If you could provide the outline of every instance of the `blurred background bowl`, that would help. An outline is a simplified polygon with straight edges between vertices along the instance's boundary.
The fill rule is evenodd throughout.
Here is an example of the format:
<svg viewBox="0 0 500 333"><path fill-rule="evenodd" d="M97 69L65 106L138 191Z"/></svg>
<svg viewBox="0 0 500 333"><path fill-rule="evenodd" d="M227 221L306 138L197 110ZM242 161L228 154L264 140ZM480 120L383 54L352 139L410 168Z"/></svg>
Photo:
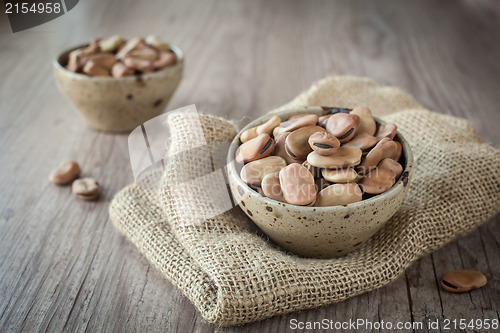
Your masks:
<svg viewBox="0 0 500 333"><path fill-rule="evenodd" d="M177 61L174 65L166 67L158 71L146 74L125 76L121 78L97 76L90 76L70 71L65 68L68 61L69 52L87 45L81 45L62 52L53 62L53 70L59 90L67 96L91 127L97 130L112 132L121 132L130 131L150 119L161 114L181 81L184 65L184 54L178 47L171 45L171 50L177 55Z"/></svg>

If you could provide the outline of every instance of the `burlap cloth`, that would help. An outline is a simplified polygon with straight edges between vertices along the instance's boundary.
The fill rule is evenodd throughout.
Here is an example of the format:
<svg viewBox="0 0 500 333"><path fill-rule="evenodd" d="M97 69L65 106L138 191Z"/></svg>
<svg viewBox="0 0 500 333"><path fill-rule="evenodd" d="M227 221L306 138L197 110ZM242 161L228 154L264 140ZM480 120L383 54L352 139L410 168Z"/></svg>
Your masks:
<svg viewBox="0 0 500 333"><path fill-rule="evenodd" d="M118 193L112 202L109 210L112 221L163 274L188 297L207 321L223 325L237 325L294 311L312 308L340 301L386 285L400 275L412 262L475 228L495 214L500 209L500 151L482 142L474 127L463 119L431 112L425 109L400 89L380 86L368 79L349 77L330 77L317 83L284 107L315 105L350 107L366 105L378 116L389 122L394 122L411 145L415 160L415 167L410 189L404 204L386 226L358 250L343 258L323 260L301 258L282 251L256 232L253 223L237 208L202 222L189 220L194 208L207 209L197 190L171 192L168 180L177 179L185 180L207 171L203 155L199 159L171 158L158 190L154 185L160 175L154 172L147 176L142 183L129 185ZM237 131L232 123L213 116L200 117L207 142L229 141ZM172 146L181 148L190 138L190 124L194 119L177 116L169 120L172 131Z"/></svg>

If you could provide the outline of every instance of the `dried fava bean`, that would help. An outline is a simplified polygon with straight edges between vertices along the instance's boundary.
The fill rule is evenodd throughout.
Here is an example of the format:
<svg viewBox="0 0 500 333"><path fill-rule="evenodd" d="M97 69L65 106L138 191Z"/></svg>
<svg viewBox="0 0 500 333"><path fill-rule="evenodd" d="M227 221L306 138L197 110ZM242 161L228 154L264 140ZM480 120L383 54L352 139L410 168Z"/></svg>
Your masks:
<svg viewBox="0 0 500 333"><path fill-rule="evenodd" d="M158 59L153 62L153 66L158 69L166 67L175 64L177 60L175 53L171 52L165 52L163 51L158 54Z"/></svg>
<svg viewBox="0 0 500 333"><path fill-rule="evenodd" d="M83 68L83 72L88 75L91 76L110 76L110 69L99 65L94 62L93 60L90 60L86 62L84 67Z"/></svg>
<svg viewBox="0 0 500 333"><path fill-rule="evenodd" d="M344 143L350 140L355 135L358 130L361 121L359 117L355 115L341 113L337 113L328 119L326 127L327 131L337 137L340 142Z"/></svg>
<svg viewBox="0 0 500 333"><path fill-rule="evenodd" d="M319 126L306 126L298 129L290 133L287 137L285 143L285 150L289 156L295 159L305 159L309 153L313 150L308 142L309 137L315 133L320 132L325 132L325 129Z"/></svg>
<svg viewBox="0 0 500 333"><path fill-rule="evenodd" d="M262 124L258 126L250 128L246 130L241 134L240 139L243 143L254 138L261 134L266 134L271 135L273 132L274 128L280 125L281 121L281 120L278 116L274 116L269 119L269 120Z"/></svg>
<svg viewBox="0 0 500 333"><path fill-rule="evenodd" d="M271 135L273 132L274 128L275 128L280 125L281 121L280 117L276 116L272 116L274 117L269 118L266 122L256 127L256 131L258 135L262 134L266 134Z"/></svg>
<svg viewBox="0 0 500 333"><path fill-rule="evenodd" d="M104 52L112 52L116 50L123 44L124 44L124 41L122 37L118 35L114 35L104 39L99 42L99 46L101 51Z"/></svg>
<svg viewBox="0 0 500 333"><path fill-rule="evenodd" d="M392 140L395 136L397 131L397 126L394 124L387 123L389 124L381 124L378 129L376 135L375 135L379 140L385 137L387 137Z"/></svg>
<svg viewBox="0 0 500 333"><path fill-rule="evenodd" d="M79 176L80 172L80 168L77 162L70 160L62 163L55 169L50 173L49 177L49 181L57 185L63 185L67 184L71 182Z"/></svg>
<svg viewBox="0 0 500 333"><path fill-rule="evenodd" d="M240 137L240 141L243 143L248 141L258 136L258 135L256 131L256 127L253 127L246 130L242 133Z"/></svg>
<svg viewBox="0 0 500 333"><path fill-rule="evenodd" d="M385 158L378 164L377 168L380 169L385 169L390 170L394 173L396 181L400 177L403 171L402 167L399 163L394 160L390 158Z"/></svg>
<svg viewBox="0 0 500 333"><path fill-rule="evenodd" d="M284 159L278 156L269 156L267 157L250 162L243 166L240 173L240 177L245 183L253 185L260 186L263 179L266 175L273 173L279 172L282 168L286 167L286 163Z"/></svg>
<svg viewBox="0 0 500 333"><path fill-rule="evenodd" d="M313 116L315 117L318 115L310 113L305 113L307 114L299 114L290 116L287 120L288 121L293 121L300 118L305 117Z"/></svg>
<svg viewBox="0 0 500 333"><path fill-rule="evenodd" d="M384 169L380 169L378 168L373 170L369 173L361 180L360 185L365 193L374 194L379 194L384 192L390 189L394 185L395 181L395 175L392 170Z"/></svg>
<svg viewBox="0 0 500 333"><path fill-rule="evenodd" d="M318 193L317 198L315 205L316 207L320 207L342 205L347 205L351 203L357 202L362 200L362 191L357 183L347 183L345 184L334 184L325 188Z"/></svg>
<svg viewBox="0 0 500 333"><path fill-rule="evenodd" d="M148 35L147 37L146 35L145 41L147 45L150 45L161 51L169 51L170 49L170 45L167 43L165 43L158 38L157 36L153 35Z"/></svg>
<svg viewBox="0 0 500 333"><path fill-rule="evenodd" d="M133 38L129 40L119 49L119 50L115 57L118 59L122 59L132 51L138 48L145 46L144 40L140 38Z"/></svg>
<svg viewBox="0 0 500 333"><path fill-rule="evenodd" d="M361 159L362 153L360 149L356 147L341 147L332 155L327 156L319 154L315 151L311 152L307 157L307 161L312 165L320 168L335 169L351 167L356 166L360 163Z"/></svg>
<svg viewBox="0 0 500 333"><path fill-rule="evenodd" d="M384 158L391 158L395 154L397 150L397 146L395 142L385 136L383 139L379 141L375 147L369 152L363 161L360 165L357 172L363 175L366 174L376 167Z"/></svg>
<svg viewBox="0 0 500 333"><path fill-rule="evenodd" d="M277 201L284 202L286 202L285 198L284 198L280 183L279 176L279 172L271 174L266 175L263 179L261 187L263 192L265 196Z"/></svg>
<svg viewBox="0 0 500 333"><path fill-rule="evenodd" d="M128 75L132 75L134 74L134 70L125 66L123 63L119 62L118 62L112 67L111 71L111 75L114 77L122 77Z"/></svg>
<svg viewBox="0 0 500 333"><path fill-rule="evenodd" d="M308 142L311 148L315 151L322 155L333 155L340 146L340 141L332 134L325 131L323 132L318 132L313 134L309 137Z"/></svg>
<svg viewBox="0 0 500 333"><path fill-rule="evenodd" d="M365 133L372 136L375 135L376 129L376 124L371 112L369 108L365 107L355 107L350 113L350 114L354 114L360 117L361 122L358 131L358 133Z"/></svg>
<svg viewBox="0 0 500 333"><path fill-rule="evenodd" d="M304 167L310 171L314 178L320 178L321 176L321 170L323 169L318 168L314 166L313 166L307 162L307 160L302 163L302 164Z"/></svg>
<svg viewBox="0 0 500 333"><path fill-rule="evenodd" d="M343 144L344 147L356 147L360 148L363 152L363 153L367 153L372 147L374 147L378 142L380 140L373 136L366 133L359 133L355 136L349 141Z"/></svg>
<svg viewBox="0 0 500 333"><path fill-rule="evenodd" d="M345 169L322 169L322 174L323 178L333 183L345 183L354 182L358 177L358 175L356 171L352 168L347 168Z"/></svg>
<svg viewBox="0 0 500 333"><path fill-rule="evenodd" d="M152 62L151 61L135 58L130 57L126 57L123 61L124 64L128 67L132 69L144 72L150 72L154 70L154 67Z"/></svg>
<svg viewBox="0 0 500 333"><path fill-rule="evenodd" d="M308 205L316 200L316 190L313 176L305 167L297 163L293 163L282 169L279 173L280 182L284 197L288 203L298 205Z"/></svg>
<svg viewBox="0 0 500 333"><path fill-rule="evenodd" d="M249 162L268 156L273 151L274 147L274 140L267 134L261 134L255 138L248 141L242 144L239 148L236 155L236 162L241 163L245 163Z"/></svg>
<svg viewBox="0 0 500 333"><path fill-rule="evenodd" d="M487 283L487 279L485 275L479 271L473 270L458 270L445 273L442 277L441 284L445 290L458 293L470 291L476 289L483 287Z"/></svg>
<svg viewBox="0 0 500 333"><path fill-rule="evenodd" d="M157 59L158 57L158 52L154 49L150 47L140 47L142 48L137 48L129 52L124 58L129 57L142 60L153 61Z"/></svg>
<svg viewBox="0 0 500 333"><path fill-rule="evenodd" d="M93 54L83 58L82 61L85 66L88 61L92 61L97 65L101 67L103 67L107 69L111 69L117 62L117 61L114 55L110 53L96 53L98 54Z"/></svg>
<svg viewBox="0 0 500 333"><path fill-rule="evenodd" d="M285 145L286 139L290 133L291 132L285 132L281 134L280 134L276 140L274 155L282 157L287 163L287 164L296 163L302 164L304 160L298 160L291 157L286 153Z"/></svg>
<svg viewBox="0 0 500 333"><path fill-rule="evenodd" d="M399 160L402 154L402 146L400 142L396 141L394 141L396 144L397 148L395 153L391 158L396 161L400 161Z"/></svg>
<svg viewBox="0 0 500 333"><path fill-rule="evenodd" d="M290 120L283 122L273 130L273 136L276 138L281 134L285 132L290 132L302 127L307 126L312 126L316 125L319 117L315 114L306 114L301 117Z"/></svg>
<svg viewBox="0 0 500 333"><path fill-rule="evenodd" d="M72 192L79 198L85 200L95 200L98 195L99 186L98 182L91 178L82 178L74 181L72 185Z"/></svg>

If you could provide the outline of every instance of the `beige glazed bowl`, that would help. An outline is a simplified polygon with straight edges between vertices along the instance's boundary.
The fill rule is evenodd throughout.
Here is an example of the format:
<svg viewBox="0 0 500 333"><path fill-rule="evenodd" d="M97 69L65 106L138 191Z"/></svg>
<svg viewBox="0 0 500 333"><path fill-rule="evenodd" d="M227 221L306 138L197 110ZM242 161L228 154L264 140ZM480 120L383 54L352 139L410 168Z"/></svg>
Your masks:
<svg viewBox="0 0 500 333"><path fill-rule="evenodd" d="M344 206L318 207L305 207L279 202L261 195L242 181L239 175L240 166L235 163L234 159L236 151L240 144L239 138L242 132L248 128L256 126L268 120L272 115L279 115L283 121L292 115L306 113L326 114L328 110L321 107L310 107L276 112L259 118L249 124L239 132L232 142L228 154L228 179L233 196L247 216L260 227L263 232L284 249L303 257L320 258L330 258L343 256L355 250L377 232L396 212L400 208L407 193L412 172L413 158L409 145L398 131L394 139L402 144L402 156L400 162L404 170L400 178L391 189L383 193L361 201ZM383 123L383 121L376 119L377 123Z"/></svg>
<svg viewBox="0 0 500 333"><path fill-rule="evenodd" d="M83 74L71 72L65 68L68 60L68 54L74 49L87 46L81 45L61 53L53 62L53 70L57 84L61 92L69 98L91 127L97 130L116 132L130 131L150 119L161 114L179 84L182 77L184 65L184 53L178 48L171 45L171 49L177 56L177 63L173 65L148 74L127 76L119 78L109 77L91 77Z"/></svg>

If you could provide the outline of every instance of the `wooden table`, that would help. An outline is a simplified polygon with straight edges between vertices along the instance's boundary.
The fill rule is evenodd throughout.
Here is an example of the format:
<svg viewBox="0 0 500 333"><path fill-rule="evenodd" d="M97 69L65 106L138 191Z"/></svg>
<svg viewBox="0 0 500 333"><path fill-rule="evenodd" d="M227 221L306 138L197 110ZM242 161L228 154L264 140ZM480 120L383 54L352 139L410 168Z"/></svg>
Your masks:
<svg viewBox="0 0 500 333"><path fill-rule="evenodd" d="M290 330L290 320L300 321L364 319L374 321L424 322L424 329L428 320L500 318L500 215L495 217L470 234L419 260L394 282L384 288L323 308L282 316L236 328L222 329L205 322L188 300L162 276L110 222L107 209L114 194L133 180L128 158L127 135L114 135L92 131L57 90L51 72L51 60L60 50L95 37L119 33L127 37L142 36L153 32L181 47L187 55L184 79L169 105L168 110L195 103L199 110L231 118L248 120L288 101L315 81L331 74L368 76L384 84L398 85L429 109L466 118L475 125L485 140L500 147L500 29L498 4L493 1L383 1L375 3L370 1L173 1L83 0L71 11L56 20L24 32L12 34L4 13L0 14L0 139L0 331L83 331L274 332ZM99 202L82 202L75 198L68 187L57 187L48 183L47 176L51 169L69 157L79 161L85 176L95 177L103 186ZM439 278L445 271L462 268L478 269L489 277L489 285L473 292L459 295L446 292L439 287Z"/></svg>

